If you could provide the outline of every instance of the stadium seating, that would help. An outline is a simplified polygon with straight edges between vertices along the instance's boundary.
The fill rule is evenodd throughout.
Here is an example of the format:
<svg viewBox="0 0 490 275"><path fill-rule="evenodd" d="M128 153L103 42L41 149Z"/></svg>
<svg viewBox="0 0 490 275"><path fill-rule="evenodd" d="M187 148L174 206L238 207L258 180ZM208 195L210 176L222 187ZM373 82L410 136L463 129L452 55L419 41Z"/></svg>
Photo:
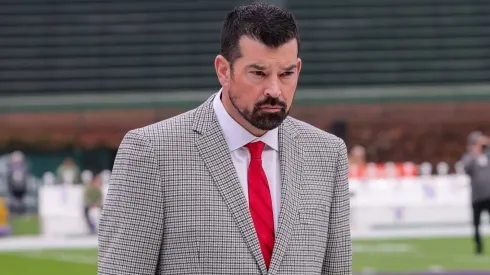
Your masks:
<svg viewBox="0 0 490 275"><path fill-rule="evenodd" d="M302 38L302 57L305 63L301 80L303 86L329 86L382 84L443 83L487 81L490 70L490 52L486 50L490 44L488 28L490 21L490 7L486 0L448 0L444 1L422 0L371 0L330 1L316 0L309 1L295 0L288 0L288 7L296 16L299 22Z"/></svg>
<svg viewBox="0 0 490 275"><path fill-rule="evenodd" d="M0 2L0 94L160 92L180 90L217 89L218 85L212 64L215 56L219 51L219 32L225 13L237 4L251 2L238 0L178 1L145 0L141 1L40 1L31 0L17 1L9 0ZM283 4L294 13L299 21L303 43L301 55L305 63L300 84L304 87L320 87L350 85L473 82L486 81L490 72L490 60L488 28L490 21L490 8L485 0L454 0L438 1L424 0L322 1L284 0Z"/></svg>
<svg viewBox="0 0 490 275"><path fill-rule="evenodd" d="M0 81L0 94L34 93L101 92L137 92L218 87L213 67L214 57L219 51L219 33L224 16L234 5L246 1L215 0L199 2L146 0L142 1L60 1L41 2L32 0L20 1L1 1L0 6L0 14L2 18L0 25Z"/></svg>

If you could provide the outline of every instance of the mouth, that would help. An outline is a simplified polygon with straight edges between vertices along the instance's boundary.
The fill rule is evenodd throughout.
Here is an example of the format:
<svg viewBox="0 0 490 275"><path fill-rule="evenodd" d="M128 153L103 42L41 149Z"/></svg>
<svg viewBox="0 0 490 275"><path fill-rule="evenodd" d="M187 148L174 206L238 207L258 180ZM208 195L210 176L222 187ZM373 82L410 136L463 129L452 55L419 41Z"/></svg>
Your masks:
<svg viewBox="0 0 490 275"><path fill-rule="evenodd" d="M266 105L259 107L260 110L271 111L281 111L282 109L283 108L279 106L275 106Z"/></svg>

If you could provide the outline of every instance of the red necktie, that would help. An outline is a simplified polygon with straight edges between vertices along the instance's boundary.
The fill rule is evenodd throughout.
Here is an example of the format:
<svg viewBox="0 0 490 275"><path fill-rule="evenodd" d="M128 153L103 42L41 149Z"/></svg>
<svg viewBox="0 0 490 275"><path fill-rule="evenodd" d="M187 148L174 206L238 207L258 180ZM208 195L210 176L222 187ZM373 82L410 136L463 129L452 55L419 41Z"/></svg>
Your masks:
<svg viewBox="0 0 490 275"><path fill-rule="evenodd" d="M254 142L246 145L250 152L251 158L248 173L248 189L250 210L266 266L268 269L271 260L275 237L274 234L274 225L272 205L271 195L267 178L262 166L262 154L265 144L262 142Z"/></svg>

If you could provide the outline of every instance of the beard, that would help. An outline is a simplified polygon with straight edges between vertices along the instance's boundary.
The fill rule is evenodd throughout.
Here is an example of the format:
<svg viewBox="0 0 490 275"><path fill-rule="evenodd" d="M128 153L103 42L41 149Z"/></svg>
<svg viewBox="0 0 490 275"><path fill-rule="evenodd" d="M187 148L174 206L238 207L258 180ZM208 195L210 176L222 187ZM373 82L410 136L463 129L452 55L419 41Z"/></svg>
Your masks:
<svg viewBox="0 0 490 275"><path fill-rule="evenodd" d="M230 93L230 100L232 104L235 108L250 124L258 129L266 131L274 129L278 127L290 113L287 110L287 104L283 101L269 96L255 104L253 110L249 110L245 108L239 108L237 104L237 98ZM266 105L276 107L280 107L280 111L271 112L267 112L260 109L261 107Z"/></svg>

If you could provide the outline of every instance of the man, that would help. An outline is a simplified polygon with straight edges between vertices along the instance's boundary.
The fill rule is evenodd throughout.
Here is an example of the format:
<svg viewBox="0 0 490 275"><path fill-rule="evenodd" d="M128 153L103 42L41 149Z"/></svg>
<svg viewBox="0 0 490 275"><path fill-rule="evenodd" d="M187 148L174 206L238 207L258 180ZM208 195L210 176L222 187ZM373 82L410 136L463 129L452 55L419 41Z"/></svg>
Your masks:
<svg viewBox="0 0 490 275"><path fill-rule="evenodd" d="M298 58L299 38L296 24L292 15L274 6L257 3L236 8L226 16L221 35L221 52L215 60L215 67L222 89L197 108L183 114L143 128L130 131L123 139L116 158L99 228L99 274L227 274L351 274L351 243L349 219L350 215L347 161L347 149L341 139L288 116L296 88L302 61Z"/></svg>
<svg viewBox="0 0 490 275"><path fill-rule="evenodd" d="M92 181L88 183L84 186L84 215L91 234L96 233L98 228L98 221L99 217L92 215L99 212L102 208L103 194L101 188L101 178L100 174L96 174L96 175Z"/></svg>
<svg viewBox="0 0 490 275"><path fill-rule="evenodd" d="M483 245L480 233L481 214L485 211L490 215L490 165L489 161L490 157L489 138L485 136L479 131L473 131L468 137L468 152L463 156L462 161L465 170L471 179L471 193L473 216L475 251L476 254L483 254Z"/></svg>
<svg viewBox="0 0 490 275"><path fill-rule="evenodd" d="M16 151L11 154L10 161L8 165L7 178L7 183L11 196L15 202L15 207L11 210L15 210L15 214L20 215L24 215L26 210L24 199L25 195L27 192L27 187L29 175L28 167L25 161L24 155L21 151Z"/></svg>
<svg viewBox="0 0 490 275"><path fill-rule="evenodd" d="M363 146L359 145L355 145L351 150L348 156L349 176L349 177L356 178L360 178L364 176L366 165L366 150Z"/></svg>
<svg viewBox="0 0 490 275"><path fill-rule="evenodd" d="M81 183L80 182L80 170L78 166L77 166L72 158L68 157L69 158L64 159L63 163L57 168L56 174L58 182L58 183L63 184L71 184L69 185Z"/></svg>

